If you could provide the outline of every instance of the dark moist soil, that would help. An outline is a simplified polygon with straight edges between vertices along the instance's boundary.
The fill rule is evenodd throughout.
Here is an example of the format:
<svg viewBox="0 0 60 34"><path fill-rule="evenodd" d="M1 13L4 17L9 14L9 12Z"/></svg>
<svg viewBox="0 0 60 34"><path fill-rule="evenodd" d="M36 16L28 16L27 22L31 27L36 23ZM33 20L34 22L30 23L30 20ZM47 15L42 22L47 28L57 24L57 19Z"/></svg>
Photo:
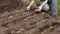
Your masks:
<svg viewBox="0 0 60 34"><path fill-rule="evenodd" d="M47 14L45 14L41 13L37 14L33 11L32 10L28 11L25 10L27 5L28 4L26 4L22 2L18 2L4 6L1 8L0 9L0 34L60 34L60 24L56 22L56 20Z"/></svg>

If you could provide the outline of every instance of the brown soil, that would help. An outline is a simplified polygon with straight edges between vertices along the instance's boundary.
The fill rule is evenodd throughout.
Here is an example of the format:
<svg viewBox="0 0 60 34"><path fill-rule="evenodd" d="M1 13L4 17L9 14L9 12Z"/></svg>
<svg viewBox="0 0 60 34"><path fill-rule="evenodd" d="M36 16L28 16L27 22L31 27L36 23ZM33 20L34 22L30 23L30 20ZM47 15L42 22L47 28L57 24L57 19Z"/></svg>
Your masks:
<svg viewBox="0 0 60 34"><path fill-rule="evenodd" d="M32 10L28 11L24 10L26 9L26 5L28 5L22 2L17 2L15 3L4 6L1 8L0 9L0 34L60 34L60 24L56 22L56 20L47 14L43 14L41 13L37 14L33 11Z"/></svg>

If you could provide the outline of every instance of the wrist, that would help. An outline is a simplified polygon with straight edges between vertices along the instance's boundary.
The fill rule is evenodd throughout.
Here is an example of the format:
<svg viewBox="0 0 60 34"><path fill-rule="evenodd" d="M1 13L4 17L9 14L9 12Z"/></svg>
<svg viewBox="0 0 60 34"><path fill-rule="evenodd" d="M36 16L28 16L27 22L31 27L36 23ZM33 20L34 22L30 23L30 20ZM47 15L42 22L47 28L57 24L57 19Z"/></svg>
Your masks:
<svg viewBox="0 0 60 34"><path fill-rule="evenodd" d="M42 8L42 6L38 7L41 8Z"/></svg>
<svg viewBox="0 0 60 34"><path fill-rule="evenodd" d="M27 7L30 8L30 6Z"/></svg>
<svg viewBox="0 0 60 34"><path fill-rule="evenodd" d="M27 7L32 7L30 5Z"/></svg>

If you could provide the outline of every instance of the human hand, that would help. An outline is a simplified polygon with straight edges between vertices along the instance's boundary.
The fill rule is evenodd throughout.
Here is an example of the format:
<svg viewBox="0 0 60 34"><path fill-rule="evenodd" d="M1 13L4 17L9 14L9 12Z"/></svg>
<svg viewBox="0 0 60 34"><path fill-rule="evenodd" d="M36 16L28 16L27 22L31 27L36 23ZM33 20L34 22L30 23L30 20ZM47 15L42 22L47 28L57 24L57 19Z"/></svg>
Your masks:
<svg viewBox="0 0 60 34"><path fill-rule="evenodd" d="M38 11L41 12L42 8L43 7L40 7L34 11Z"/></svg>
<svg viewBox="0 0 60 34"><path fill-rule="evenodd" d="M26 10L30 10L30 6L29 5L26 9Z"/></svg>

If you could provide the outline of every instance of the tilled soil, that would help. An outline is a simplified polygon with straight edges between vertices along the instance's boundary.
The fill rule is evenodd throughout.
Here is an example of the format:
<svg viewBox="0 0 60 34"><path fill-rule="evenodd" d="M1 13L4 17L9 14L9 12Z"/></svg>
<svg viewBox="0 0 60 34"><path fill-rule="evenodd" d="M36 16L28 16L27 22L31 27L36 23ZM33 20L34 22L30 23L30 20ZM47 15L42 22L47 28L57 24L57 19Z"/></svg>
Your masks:
<svg viewBox="0 0 60 34"><path fill-rule="evenodd" d="M45 13L46 14L41 13L37 14L33 11L32 10L28 11L24 10L26 9L26 6L27 4L20 2L21 3L17 2L19 3L14 3L3 7L2 9L1 7L0 14L0 34L60 34L60 24L56 22L56 20L52 17Z"/></svg>

